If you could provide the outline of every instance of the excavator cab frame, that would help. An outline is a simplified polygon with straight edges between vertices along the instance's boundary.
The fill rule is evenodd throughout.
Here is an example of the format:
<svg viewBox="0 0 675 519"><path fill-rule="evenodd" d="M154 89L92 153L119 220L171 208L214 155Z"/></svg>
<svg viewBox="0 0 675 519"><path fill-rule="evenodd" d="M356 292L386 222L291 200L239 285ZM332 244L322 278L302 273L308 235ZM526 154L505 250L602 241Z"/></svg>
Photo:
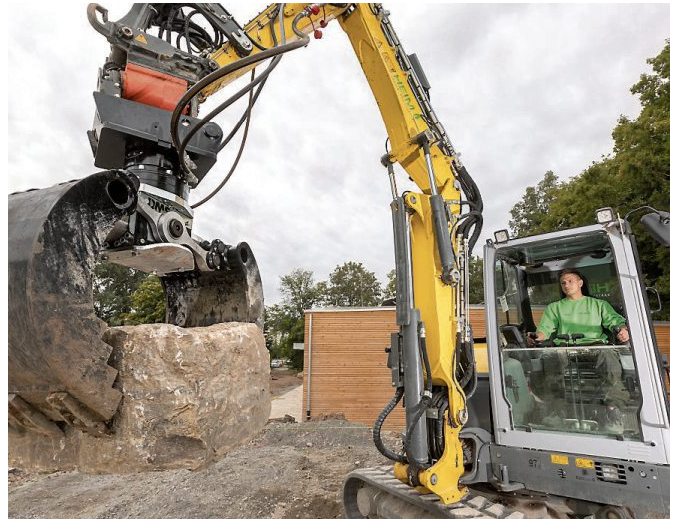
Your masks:
<svg viewBox="0 0 675 519"><path fill-rule="evenodd" d="M462 432L477 444L477 456L484 447L483 458L491 459L494 469L491 473L474 474L474 483L481 477L499 489L546 492L592 502L601 494L605 503L628 506L635 509L668 511L669 453L670 436L668 402L660 353L657 348L634 236L625 220L614 218L608 222L536 236L510 240L501 235L499 244L489 239L484 249L484 268L487 338L490 384L491 430L480 434L470 427ZM525 339L527 332L532 332L532 314L541 312L543 308L533 310L530 298L548 289L550 301L559 299L556 272L571 267L575 268L595 286L590 295L609 299L625 317L630 333L629 344L583 344L583 338L565 338L529 346ZM598 414L609 394L618 387L626 397L620 429L604 429ZM557 367L561 383L557 411L553 399L539 396L542 378L550 388L558 380L551 374L536 378L543 365ZM609 383L596 373L603 355L612 355L626 376ZM535 418L537 406L541 414Z"/></svg>

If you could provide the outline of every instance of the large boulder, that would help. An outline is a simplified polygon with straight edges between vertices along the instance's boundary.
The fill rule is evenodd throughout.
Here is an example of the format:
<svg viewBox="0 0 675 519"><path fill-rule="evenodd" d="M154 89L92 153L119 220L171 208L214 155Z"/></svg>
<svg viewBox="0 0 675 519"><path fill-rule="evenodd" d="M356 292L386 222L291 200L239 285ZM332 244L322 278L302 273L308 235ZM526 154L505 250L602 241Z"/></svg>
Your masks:
<svg viewBox="0 0 675 519"><path fill-rule="evenodd" d="M231 449L247 441L262 429L270 414L269 357L262 332L254 323L224 323L200 328L182 328L166 324L159 324L109 328L103 339L114 347L111 364L120 372L115 384L124 394L119 410L109 425L109 434L96 437L67 426L63 437L45 436L29 431L22 434L9 432L9 466L43 470L64 470L77 469L82 472L121 473L178 468L196 469L221 458Z"/></svg>

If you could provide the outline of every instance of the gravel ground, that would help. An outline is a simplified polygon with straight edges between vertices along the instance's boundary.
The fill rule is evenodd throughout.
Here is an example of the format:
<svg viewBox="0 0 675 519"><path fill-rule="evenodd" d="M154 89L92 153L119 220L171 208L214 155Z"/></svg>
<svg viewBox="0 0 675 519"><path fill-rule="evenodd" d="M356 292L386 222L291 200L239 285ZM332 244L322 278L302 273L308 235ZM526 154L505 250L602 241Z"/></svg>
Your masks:
<svg viewBox="0 0 675 519"><path fill-rule="evenodd" d="M373 446L370 428L341 420L299 423L270 422L261 433L246 445L232 451L221 461L200 471L177 470L127 475L87 475L74 472L65 472L43 475L15 471L9 473L8 512L11 519L122 519L131 518L154 519L201 519L256 518L287 519L296 518L326 519L342 517L342 484L347 473L356 468L388 464ZM386 444L397 447L400 440L394 433L383 433Z"/></svg>

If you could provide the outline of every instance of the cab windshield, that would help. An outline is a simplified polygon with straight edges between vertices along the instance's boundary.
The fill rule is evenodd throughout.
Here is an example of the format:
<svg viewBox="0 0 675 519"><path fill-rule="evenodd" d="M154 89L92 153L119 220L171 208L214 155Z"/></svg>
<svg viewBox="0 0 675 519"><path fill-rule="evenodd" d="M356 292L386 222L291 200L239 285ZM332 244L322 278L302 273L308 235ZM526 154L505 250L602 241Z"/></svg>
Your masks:
<svg viewBox="0 0 675 519"><path fill-rule="evenodd" d="M641 436L638 414L642 402L630 340L622 344L617 336L620 327L604 327L600 319L589 318L593 329L585 334L553 334L542 341L528 340L528 335L536 331L547 307L566 298L560 287L559 274L565 269L575 269L583 281L582 296L600 301L585 300L584 304L597 305L616 320L625 320L624 305L611 248L603 232L572 236L518 246L499 248L495 265L495 305L499 327L504 393L511 407L512 424L515 429L542 430L640 440Z"/></svg>

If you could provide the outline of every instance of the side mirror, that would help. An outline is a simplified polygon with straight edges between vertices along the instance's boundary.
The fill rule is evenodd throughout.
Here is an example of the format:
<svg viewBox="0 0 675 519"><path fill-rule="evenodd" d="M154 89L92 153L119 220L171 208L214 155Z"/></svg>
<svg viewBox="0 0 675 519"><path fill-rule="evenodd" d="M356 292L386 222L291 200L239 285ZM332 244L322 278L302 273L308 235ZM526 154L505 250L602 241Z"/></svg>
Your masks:
<svg viewBox="0 0 675 519"><path fill-rule="evenodd" d="M656 211L658 212L649 213L643 216L640 221L652 237L659 243L669 248L670 236L669 223L670 217L669 213L662 211Z"/></svg>

